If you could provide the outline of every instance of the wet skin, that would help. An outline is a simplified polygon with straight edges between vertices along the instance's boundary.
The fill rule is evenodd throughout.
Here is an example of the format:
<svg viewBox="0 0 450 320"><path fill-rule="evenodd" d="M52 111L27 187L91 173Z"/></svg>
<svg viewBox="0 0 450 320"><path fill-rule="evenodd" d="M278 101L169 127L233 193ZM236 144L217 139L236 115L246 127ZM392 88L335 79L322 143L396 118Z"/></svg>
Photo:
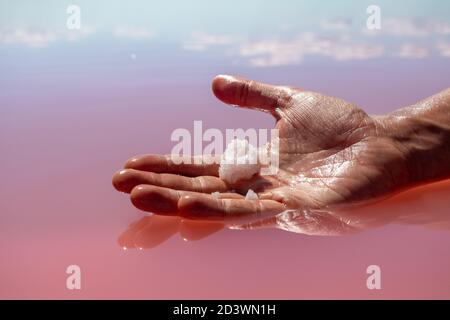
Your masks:
<svg viewBox="0 0 450 320"><path fill-rule="evenodd" d="M248 228L286 223L286 219L297 219L297 224L306 222L305 215L315 215L314 225L321 224L351 230L355 227L348 215L338 213L343 209L370 204L416 186L450 178L450 90L448 89L414 105L383 116L370 116L357 106L340 99L313 92L290 87L269 85L230 76L218 76L213 80L212 89L217 98L226 103L269 113L275 118L280 140L280 169L276 176L257 176L250 181L229 185L218 177L218 165L174 164L170 161L170 155L148 155L135 157L126 162L124 169L114 175L113 184L117 190L129 193L132 203L139 209L161 215L178 216L184 219L219 220L234 226ZM257 192L260 200L244 200L245 193L250 188ZM277 215L290 209L303 215L284 216L281 222ZM213 198L210 192L221 191L220 199Z"/></svg>

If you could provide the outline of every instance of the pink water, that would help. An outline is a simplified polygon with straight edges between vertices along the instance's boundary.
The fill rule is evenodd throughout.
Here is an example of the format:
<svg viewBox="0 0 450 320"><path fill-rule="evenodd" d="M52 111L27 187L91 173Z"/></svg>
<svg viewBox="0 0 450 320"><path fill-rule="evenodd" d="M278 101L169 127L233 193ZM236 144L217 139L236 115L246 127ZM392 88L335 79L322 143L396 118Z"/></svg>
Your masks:
<svg viewBox="0 0 450 320"><path fill-rule="evenodd" d="M118 60L94 63L59 65L50 58L40 57L30 67L3 68L0 127L0 161L2 169L0 208L0 298L289 298L450 298L450 231L430 229L421 226L389 225L351 236L335 237L314 237L277 230L238 231L234 230L201 230L190 234L177 223L148 228L138 242L147 249L123 250L123 238L118 239L131 223L142 218L142 214L132 207L127 196L116 192L111 185L111 176L132 155L147 153L167 153L171 150L170 133L178 127L192 129L194 120L203 120L205 126L220 128L269 128L274 124L270 117L255 112L229 108L216 101L210 91L210 79L217 73L234 73L268 82L293 84L334 95L356 102L372 113L383 113L438 91L450 80L441 63L428 62L415 65L422 77L412 79L407 72L412 64L387 61L375 68L356 63L341 67L278 68L262 70L212 64L202 68L148 65ZM66 267L72 264L80 265L82 275L82 290L66 290ZM366 268L374 263L382 269L382 290L368 290L366 286ZM448 203L427 203L426 212L449 212ZM17 59L27 61L37 54L27 52ZM192 239L207 236L198 241L184 241L183 238Z"/></svg>

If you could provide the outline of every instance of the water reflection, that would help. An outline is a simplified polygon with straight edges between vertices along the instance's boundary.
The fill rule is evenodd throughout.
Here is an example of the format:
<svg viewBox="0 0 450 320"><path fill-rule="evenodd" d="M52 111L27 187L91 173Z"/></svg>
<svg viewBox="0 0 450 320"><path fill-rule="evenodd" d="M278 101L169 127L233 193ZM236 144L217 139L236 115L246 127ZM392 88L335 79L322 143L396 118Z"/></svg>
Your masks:
<svg viewBox="0 0 450 320"><path fill-rule="evenodd" d="M390 224L415 225L435 229L450 230L450 179L438 182L419 186L374 203L337 207L319 211L307 210L289 210L268 219L239 225L230 226L234 229L276 228L303 234L328 236L333 235L345 235L379 227Z"/></svg>
<svg viewBox="0 0 450 320"><path fill-rule="evenodd" d="M202 239L219 231L225 227L221 222L212 222L194 221L178 218L180 217L170 217L164 216L152 215L146 216L136 221L129 225L128 229L121 234L118 239L119 245L124 249L150 249L159 245L174 235L178 233L184 241L193 241Z"/></svg>
<svg viewBox="0 0 450 320"><path fill-rule="evenodd" d="M225 222L189 220L178 217L157 215L146 216L132 223L125 232L121 234L118 240L120 246L126 249L149 249L159 245L177 233L186 241L193 241L205 238L225 228L241 230L248 230L266 228L275 228L302 234L328 236L345 235L383 226L389 224L417 225L433 229L450 230L450 180L420 186L414 188L373 204L338 208L326 211L289 210L272 217L243 224Z"/></svg>

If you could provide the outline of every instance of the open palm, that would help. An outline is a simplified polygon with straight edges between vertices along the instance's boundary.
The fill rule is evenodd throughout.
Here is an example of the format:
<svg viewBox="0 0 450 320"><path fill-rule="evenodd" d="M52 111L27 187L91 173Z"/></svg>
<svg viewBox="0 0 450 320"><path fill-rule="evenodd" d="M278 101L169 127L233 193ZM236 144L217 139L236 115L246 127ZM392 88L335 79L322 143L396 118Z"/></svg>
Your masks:
<svg viewBox="0 0 450 320"><path fill-rule="evenodd" d="M407 177L402 150L389 138L387 118L371 117L358 107L339 99L290 87L274 86L227 76L219 76L213 80L213 91L218 98L226 103L267 112L275 117L280 140L279 146L280 168L276 176L257 176L249 181L228 185L218 177L218 165L172 164L170 156L152 155L136 157L126 163L125 168L114 176L113 183L118 190L131 193L132 203L140 209L163 215L176 215L192 219L213 219L228 220L241 226L253 227L267 223L287 224L287 219L296 220L296 224L325 224L331 228L348 227L344 220L334 214L332 208L346 206L373 201L396 191L406 183ZM258 192L259 200L245 200L243 196L249 188ZM218 200L210 194L216 191L222 192Z"/></svg>

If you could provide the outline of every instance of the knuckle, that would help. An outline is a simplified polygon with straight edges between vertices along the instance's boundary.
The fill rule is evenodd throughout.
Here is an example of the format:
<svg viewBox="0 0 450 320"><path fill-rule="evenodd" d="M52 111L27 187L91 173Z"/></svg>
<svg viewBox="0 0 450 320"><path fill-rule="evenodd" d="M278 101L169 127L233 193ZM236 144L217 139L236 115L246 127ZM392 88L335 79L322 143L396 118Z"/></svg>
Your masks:
<svg viewBox="0 0 450 320"><path fill-rule="evenodd" d="M238 99L241 103L245 104L248 102L249 94L249 93L253 88L255 84L255 82L253 81L249 81L243 83L238 91Z"/></svg>

